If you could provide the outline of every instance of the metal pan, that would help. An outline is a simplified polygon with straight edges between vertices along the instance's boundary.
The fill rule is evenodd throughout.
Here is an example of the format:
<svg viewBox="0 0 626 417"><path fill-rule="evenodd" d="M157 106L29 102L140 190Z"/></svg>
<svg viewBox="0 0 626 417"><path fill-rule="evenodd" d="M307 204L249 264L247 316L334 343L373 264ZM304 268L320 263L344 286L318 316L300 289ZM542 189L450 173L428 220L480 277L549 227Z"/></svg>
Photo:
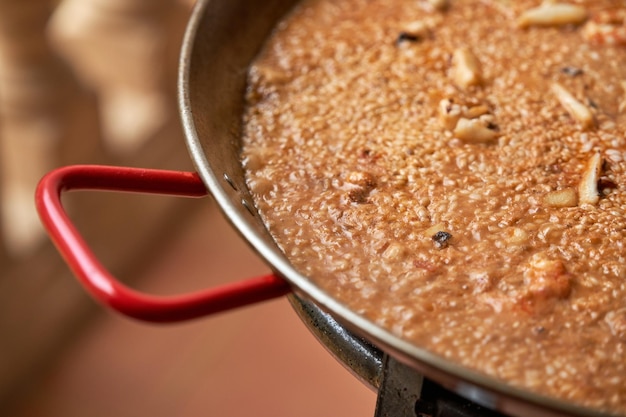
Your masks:
<svg viewBox="0 0 626 417"><path fill-rule="evenodd" d="M245 184L243 168L240 162L240 133L247 69L277 21L293 7L297 0L198 0L185 35L179 71L179 104L188 148L197 173L186 173L113 167L83 166L66 167L52 172L42 179L37 191L36 201L42 220L55 244L86 289L103 304L126 315L143 320L163 322L186 320L287 294L292 290L298 296L313 303L343 326L374 345L404 366L421 373L451 390L500 412L520 416L554 416L558 415L597 416L606 415L594 410L581 408L553 398L544 397L509 385L461 366L405 341L351 311L293 268L278 248L261 222ZM182 296L156 297L139 293L121 284L100 264L75 230L60 204L60 193L75 189L100 189L169 194L198 197L211 193L225 215L244 238L273 269L274 274Z"/></svg>

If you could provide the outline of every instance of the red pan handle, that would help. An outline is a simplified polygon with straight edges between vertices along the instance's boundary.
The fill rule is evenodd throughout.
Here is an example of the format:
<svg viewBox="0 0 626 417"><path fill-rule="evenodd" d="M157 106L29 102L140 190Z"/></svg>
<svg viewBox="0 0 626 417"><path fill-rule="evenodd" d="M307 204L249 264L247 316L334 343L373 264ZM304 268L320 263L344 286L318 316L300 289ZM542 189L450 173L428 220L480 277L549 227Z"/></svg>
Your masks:
<svg viewBox="0 0 626 417"><path fill-rule="evenodd" d="M43 177L36 190L36 205L43 223L55 245L79 280L91 295L105 305L127 316L150 322L173 322L191 319L282 296L290 292L290 287L284 280L272 274L220 286L188 294L162 297L145 294L134 290L124 285L109 273L96 258L70 220L61 204L61 192L73 190L105 190L174 195L188 197L202 197L208 193L197 173L106 166L76 165L57 169Z"/></svg>

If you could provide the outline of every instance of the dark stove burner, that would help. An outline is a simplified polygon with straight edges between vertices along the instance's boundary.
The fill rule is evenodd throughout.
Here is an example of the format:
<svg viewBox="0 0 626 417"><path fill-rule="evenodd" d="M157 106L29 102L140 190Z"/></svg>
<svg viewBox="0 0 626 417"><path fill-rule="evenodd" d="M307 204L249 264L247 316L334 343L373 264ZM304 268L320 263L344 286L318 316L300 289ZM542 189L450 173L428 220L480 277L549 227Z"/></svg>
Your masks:
<svg viewBox="0 0 626 417"><path fill-rule="evenodd" d="M424 379L421 392L421 398L415 402L415 415L419 417L476 417L480 416L485 417L500 417L504 415L478 405L457 395L435 383L427 379Z"/></svg>
<svg viewBox="0 0 626 417"><path fill-rule="evenodd" d="M456 394L436 383L425 378L417 371L401 363L360 337L356 336L317 306L292 294L289 299L296 312L317 338L348 370L378 393L375 417L504 417L504 415L476 403L476 399L482 403L488 403L489 398L484 398L478 390L465 389L463 393L475 402Z"/></svg>
<svg viewBox="0 0 626 417"><path fill-rule="evenodd" d="M382 384L379 388L375 417L502 417L503 415L479 405L448 390L423 376L411 368L404 365L385 354L384 361Z"/></svg>

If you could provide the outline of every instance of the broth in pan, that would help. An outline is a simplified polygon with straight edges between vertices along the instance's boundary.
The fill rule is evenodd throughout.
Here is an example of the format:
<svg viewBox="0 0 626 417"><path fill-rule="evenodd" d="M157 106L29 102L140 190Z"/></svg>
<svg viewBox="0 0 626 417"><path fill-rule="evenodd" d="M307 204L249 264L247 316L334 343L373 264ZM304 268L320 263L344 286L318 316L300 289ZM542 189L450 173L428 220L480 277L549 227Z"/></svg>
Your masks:
<svg viewBox="0 0 626 417"><path fill-rule="evenodd" d="M249 72L243 158L248 184L265 224L294 266L355 311L409 341L456 362L525 389L589 407L626 414L626 7L622 1L592 0L556 2L489 0L426 1L422 0L305 0L280 24Z"/></svg>

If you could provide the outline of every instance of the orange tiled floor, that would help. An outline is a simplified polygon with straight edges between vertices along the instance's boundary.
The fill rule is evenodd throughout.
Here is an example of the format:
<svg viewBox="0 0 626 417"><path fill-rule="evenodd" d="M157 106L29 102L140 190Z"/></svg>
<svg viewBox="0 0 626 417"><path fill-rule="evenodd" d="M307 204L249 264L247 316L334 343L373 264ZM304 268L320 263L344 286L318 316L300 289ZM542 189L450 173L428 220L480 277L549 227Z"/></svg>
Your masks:
<svg viewBox="0 0 626 417"><path fill-rule="evenodd" d="M212 416L373 416L376 396L332 358L307 330L284 298L213 317L182 324L159 326L140 323L109 313L103 313L67 351L31 394L27 404L17 412L16 417L43 416L51 417ZM211 204L206 204L181 226L181 231L153 261L141 281L141 289L154 293L168 294L201 288L212 282L252 276L268 270L226 223Z"/></svg>

